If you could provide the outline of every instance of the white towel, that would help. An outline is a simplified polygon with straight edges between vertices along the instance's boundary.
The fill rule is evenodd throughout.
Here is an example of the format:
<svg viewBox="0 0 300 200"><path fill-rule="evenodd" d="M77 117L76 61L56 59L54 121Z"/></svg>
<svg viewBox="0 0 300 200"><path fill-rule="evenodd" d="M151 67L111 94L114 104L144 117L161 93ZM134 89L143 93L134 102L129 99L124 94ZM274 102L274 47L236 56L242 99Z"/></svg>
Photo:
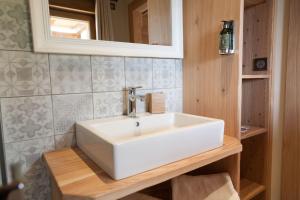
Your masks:
<svg viewBox="0 0 300 200"><path fill-rule="evenodd" d="M240 199L232 184L230 177L227 173L223 173L219 174L206 175L196 176L190 176L184 175L177 177L172 180L172 192L173 200L238 200Z"/></svg>

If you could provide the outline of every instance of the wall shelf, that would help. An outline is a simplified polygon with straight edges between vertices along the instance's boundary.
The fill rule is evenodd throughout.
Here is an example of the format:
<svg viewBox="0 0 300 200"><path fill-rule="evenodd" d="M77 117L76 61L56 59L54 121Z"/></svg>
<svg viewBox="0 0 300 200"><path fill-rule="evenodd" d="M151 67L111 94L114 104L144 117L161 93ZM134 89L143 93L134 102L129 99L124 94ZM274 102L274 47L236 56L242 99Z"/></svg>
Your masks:
<svg viewBox="0 0 300 200"><path fill-rule="evenodd" d="M58 151L49 152L44 154L44 158L51 173L53 187L55 186L53 190L57 197L56 199L66 199L71 197L76 199L105 200L118 199L146 188L166 181L178 176L231 156L240 153L242 150L242 145L238 139L225 135L224 138L224 144L219 148L209 151L175 162L126 178L119 180L113 180L99 167L92 161L78 148L68 148Z"/></svg>
<svg viewBox="0 0 300 200"><path fill-rule="evenodd" d="M241 179L241 185L240 196L241 200L249 200L253 198L261 193L265 191L265 186L249 180L247 179Z"/></svg>
<svg viewBox="0 0 300 200"><path fill-rule="evenodd" d="M266 133L267 131L267 129L266 128L251 126L246 126L248 129L249 127L249 129L245 131L241 131L241 138L242 140L248 138L261 134Z"/></svg>
<svg viewBox="0 0 300 200"><path fill-rule="evenodd" d="M259 75L242 75L242 79L268 79L270 76L267 74L261 74L263 75L257 74Z"/></svg>
<svg viewBox="0 0 300 200"><path fill-rule="evenodd" d="M241 154L225 161L212 165L201 171L203 174L211 172L228 171L237 190L242 189L243 197L249 198L260 192L259 200L271 200L271 169L272 147L271 143L272 137L272 132L270 128L272 124L272 108L271 104L272 97L273 59L273 44L271 40L273 38L274 0L245 0L245 10L243 6L244 1L237 1L233 0L223 1L213 0L209 1L188 0L184 1L184 44L185 48L184 71L184 112L197 115L203 115L223 119L225 123L225 134L240 138L243 145L243 150ZM221 57L215 49L218 44L218 40L214 40L215 35L199 31L199 27L209 26L212 31L216 33L220 32L220 27L213 25L226 18L241 22L236 30L236 41L239 41L241 54L235 54L230 57ZM268 71L254 71L253 64L255 58L267 58L268 64ZM251 125L251 129L245 132L240 131L241 125ZM240 188L241 177L245 178L254 182L243 181ZM225 6L231 4L235 6Z"/></svg>
<svg viewBox="0 0 300 200"><path fill-rule="evenodd" d="M271 200L271 192L270 188L271 182L271 166L270 164L272 156L272 147L271 143L272 137L272 131L270 130L272 110L271 103L272 95L271 91L272 87L272 69L273 59L272 48L273 48L271 40L273 32L273 12L274 0L245 0L244 20L243 29L243 60L241 80L242 84L242 90L241 127L245 126L249 130L241 131L240 136L243 146L243 152L241 153L240 172L241 179L240 180L240 194L242 200L258 199L263 200ZM253 64L255 58L267 58L268 62L268 71L254 71Z"/></svg>

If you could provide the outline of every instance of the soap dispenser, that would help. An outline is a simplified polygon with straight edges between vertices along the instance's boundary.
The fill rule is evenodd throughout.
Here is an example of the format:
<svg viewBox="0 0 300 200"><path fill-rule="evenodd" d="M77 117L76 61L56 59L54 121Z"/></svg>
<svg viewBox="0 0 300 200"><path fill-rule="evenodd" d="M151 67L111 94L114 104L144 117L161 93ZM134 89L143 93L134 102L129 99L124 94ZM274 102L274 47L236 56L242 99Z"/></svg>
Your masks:
<svg viewBox="0 0 300 200"><path fill-rule="evenodd" d="M220 33L219 51L219 54L224 55L233 54L234 52L234 37L233 22L232 20L230 21L223 21L223 28Z"/></svg>

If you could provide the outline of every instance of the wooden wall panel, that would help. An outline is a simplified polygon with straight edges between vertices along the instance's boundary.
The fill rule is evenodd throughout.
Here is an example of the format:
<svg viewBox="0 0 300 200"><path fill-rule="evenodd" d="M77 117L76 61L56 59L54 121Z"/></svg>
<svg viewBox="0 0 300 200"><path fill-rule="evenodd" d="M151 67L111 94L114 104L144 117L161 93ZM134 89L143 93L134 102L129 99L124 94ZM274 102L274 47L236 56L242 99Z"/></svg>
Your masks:
<svg viewBox="0 0 300 200"><path fill-rule="evenodd" d="M242 125L248 125L257 127L261 127L268 128L268 124L269 98L268 99L269 93L269 79L251 79L249 80L243 80L242 93L243 93L242 98Z"/></svg>
<svg viewBox="0 0 300 200"><path fill-rule="evenodd" d="M151 0L147 2L148 6L149 24L149 44L158 45L172 45L172 33L171 6L171 1L169 0Z"/></svg>
<svg viewBox="0 0 300 200"><path fill-rule="evenodd" d="M240 138L240 120L241 98L241 80L240 78L242 69L242 28L244 5L242 0L183 0L184 12L184 85L184 112L199 115L223 119L225 122L225 134ZM222 56L218 54L219 40L219 34L222 28L222 20L235 20L236 53L228 56ZM227 171L230 175L235 187L239 192L240 155L238 154L222 160L214 165L213 169L220 172ZM207 168L211 169L211 166Z"/></svg>
<svg viewBox="0 0 300 200"><path fill-rule="evenodd" d="M256 74L267 74L267 71L253 71L253 58L261 58L265 57L270 58L269 54L270 46L270 40L269 42L271 25L269 22L269 16L268 18L270 7L268 3L264 3L247 9L245 11L244 22L243 55L243 74L247 75Z"/></svg>
<svg viewBox="0 0 300 200"><path fill-rule="evenodd" d="M243 62L243 74L255 79L244 79L242 89L243 93L242 100L242 125L251 125L257 127L264 127L267 131L261 135L250 138L243 141L243 145L244 149L241 158L241 177L255 182L265 187L266 191L256 198L259 199L271 199L271 174L272 152L272 130L270 124L272 117L272 81L273 47L274 29L273 25L275 17L274 8L274 0L267 0L263 3L245 9L244 23ZM268 71L253 71L253 64L254 58L262 58L267 56L268 60Z"/></svg>
<svg viewBox="0 0 300 200"><path fill-rule="evenodd" d="M243 10L243 0L185 0L184 3L184 95L184 112L218 118L225 119L225 134L233 136L239 137L240 123L240 99L241 83L240 76L241 72L242 52L241 44L242 34ZM219 55L218 51L219 41L219 33L222 28L222 20L229 20L231 19L235 21L235 29L236 47L237 51L234 55L224 56Z"/></svg>
<svg viewBox="0 0 300 200"><path fill-rule="evenodd" d="M241 155L241 177L263 185L267 187L269 187L270 186L266 186L265 173L266 166L265 162L262 162L266 159L266 151L267 147L265 143L268 139L266 134L262 134L255 137L250 138L242 141L243 147L243 151Z"/></svg>
<svg viewBox="0 0 300 200"><path fill-rule="evenodd" d="M300 199L300 177L299 173L300 169L300 116L300 47L300 11L300 0L290 0L290 6L288 42L287 65L286 90L285 115L285 124L283 136L282 173L282 200Z"/></svg>

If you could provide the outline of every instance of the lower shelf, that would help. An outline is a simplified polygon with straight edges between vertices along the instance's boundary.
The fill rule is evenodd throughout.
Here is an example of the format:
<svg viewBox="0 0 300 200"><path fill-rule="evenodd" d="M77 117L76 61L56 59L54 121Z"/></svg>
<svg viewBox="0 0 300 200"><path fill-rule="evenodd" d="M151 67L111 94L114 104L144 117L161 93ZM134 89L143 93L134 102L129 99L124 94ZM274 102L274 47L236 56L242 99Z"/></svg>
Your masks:
<svg viewBox="0 0 300 200"><path fill-rule="evenodd" d="M267 129L265 128L260 127L248 126L244 126L247 127L247 130L243 131L241 131L241 138L242 140L247 138L252 137L257 135L262 134L267 132Z"/></svg>
<svg viewBox="0 0 300 200"><path fill-rule="evenodd" d="M254 182L247 179L241 179L240 186L240 196L241 200L249 200L253 198L259 194L265 191L265 186Z"/></svg>
<svg viewBox="0 0 300 200"><path fill-rule="evenodd" d="M268 79L269 77L269 75L267 74L262 74L260 75L242 75L242 79Z"/></svg>

